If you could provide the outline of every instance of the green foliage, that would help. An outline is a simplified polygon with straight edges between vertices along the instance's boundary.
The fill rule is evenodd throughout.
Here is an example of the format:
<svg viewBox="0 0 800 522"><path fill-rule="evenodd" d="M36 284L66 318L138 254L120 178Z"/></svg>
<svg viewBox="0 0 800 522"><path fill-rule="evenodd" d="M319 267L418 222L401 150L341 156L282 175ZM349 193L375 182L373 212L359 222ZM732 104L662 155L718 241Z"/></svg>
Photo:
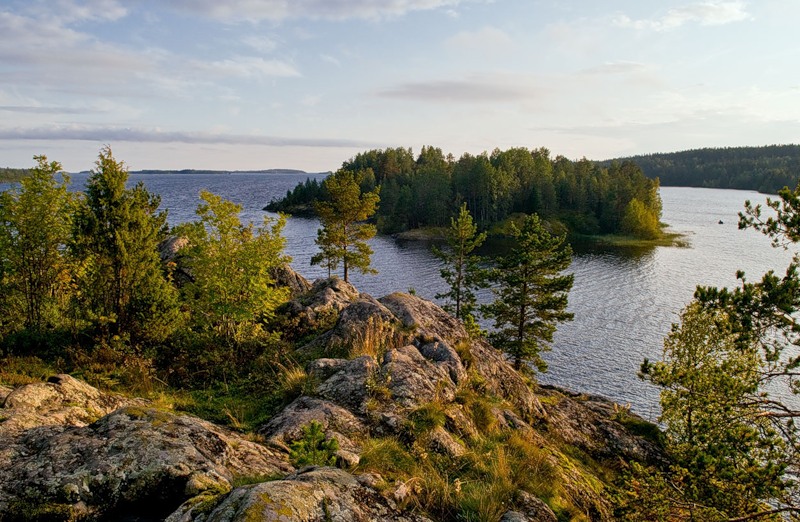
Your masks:
<svg viewBox="0 0 800 522"><path fill-rule="evenodd" d="M81 267L74 272L77 288L77 309L96 329L101 338L129 337L132 343L164 341L180 323L176 290L169 282L161 265L157 245L166 235L166 212L158 212L160 198L149 193L141 182L132 188L126 188L128 172L123 163L115 160L109 147L101 150L94 170L88 180L85 202L78 209L75 216L71 249Z"/></svg>
<svg viewBox="0 0 800 522"><path fill-rule="evenodd" d="M264 209L269 211L303 215L308 214L313 214L313 207L312 202L326 198L327 194L322 183L314 179L308 178L303 182L299 183L295 188L288 190L285 196L278 200L271 201Z"/></svg>
<svg viewBox="0 0 800 522"><path fill-rule="evenodd" d="M743 273L739 272L740 286L734 289L697 287L694 302L687 308L665 343L664 362L642 365L645 376L662 387L662 419L666 424L667 448L676 462L668 478L651 477L638 482L652 486L667 479L671 486L662 495L667 513L685 511L687 505L701 505L720 520L736 516L742 519L774 519L780 512L795 517L800 513L800 492L796 478L800 440L795 420L800 415L787 395L799 392L798 380L800 332L796 319L800 304L799 260L795 257L782 278L771 271L754 283L747 281ZM800 238L800 187L794 191L782 190L779 201L767 201L775 215L763 218L760 205L746 204L744 213L740 214L740 228L753 227L770 237L774 246L786 246Z"/></svg>
<svg viewBox="0 0 800 522"><path fill-rule="evenodd" d="M670 153L644 155L620 159L619 161L632 161L639 165L650 178L659 178L664 186L708 187L753 190L768 193L776 193L783 187L796 185L800 168L800 145L771 145L760 147L707 148Z"/></svg>
<svg viewBox="0 0 800 522"><path fill-rule="evenodd" d="M492 272L491 279L497 285L494 289L496 300L484 309L486 314L494 319L495 331L489 335L494 345L508 353L514 360L514 368L521 369L524 361L532 362L541 371L545 371L546 365L540 355L540 351L549 349L557 323L573 319L573 314L566 312L568 293L573 285L574 275L559 275L570 265L572 252L564 236L553 236L545 229L537 215L527 216L521 229L512 226L516 244L510 253L498 259L496 269Z"/></svg>
<svg viewBox="0 0 800 522"><path fill-rule="evenodd" d="M286 240L280 235L285 222L284 216L276 220L265 217L263 225L257 228L251 223L243 225L238 217L242 207L206 191L202 191L200 197L202 201L197 210L199 221L177 227L174 233L187 237L190 243L185 256L188 269L194 279L181 288L181 297L190 310L190 323L195 332L211 332L228 342L241 343L264 336L263 323L271 319L277 307L288 298L288 290L276 286L271 274L273 269L290 261L282 252Z"/></svg>
<svg viewBox="0 0 800 522"><path fill-rule="evenodd" d="M327 440L322 426L319 422L313 421L302 428L303 434L303 438L297 440L291 443L290 448L290 457L293 464L298 467L308 465L331 466L335 465L336 459L335 453L339 448L338 441L334 438Z"/></svg>
<svg viewBox="0 0 800 522"><path fill-rule="evenodd" d="M10 189L0 194L0 307L3 317L0 321L0 335L24 329L34 334L66 325L67 306L71 292L71 262L64 249L69 239L76 196L68 191L69 177L62 173L60 183L55 177L62 171L59 162L48 162L46 156L34 156L38 166L28 170L28 176L23 178L18 189Z"/></svg>
<svg viewBox="0 0 800 522"><path fill-rule="evenodd" d="M5 168L0 168L0 182L6 183L9 182L17 182L21 180L26 176L29 175L29 169L13 168L3 167Z"/></svg>
<svg viewBox="0 0 800 522"><path fill-rule="evenodd" d="M311 264L322 264L328 268L329 272L336 269L341 261L343 268L343 279L349 281L349 270L353 268L365 273L376 273L369 264L372 251L366 242L376 234L376 226L363 222L374 214L380 200L378 188L362 193L361 183L373 173L369 171L353 172L341 169L324 180L323 186L329 195L329 200L319 201L314 205L321 221L322 227L318 232L317 242L322 252L312 257Z"/></svg>
<svg viewBox="0 0 800 522"><path fill-rule="evenodd" d="M435 428L444 426L446 419L445 413L441 405L432 402L424 405L411 412L408 417L410 430L418 437L430 432Z"/></svg>
<svg viewBox="0 0 800 522"><path fill-rule="evenodd" d="M376 186L380 188L381 200L376 216L377 228L386 233L400 232L412 228L446 225L449 217L458 211L461 204L465 202L479 229L486 230L515 213L536 213L546 217L562 219L575 232L586 234L618 234L622 232L623 216L632 198L638 199L646 208L648 216L656 216L656 225L661 216L661 207L658 198L658 180L648 179L639 167L630 162L613 162L605 166L583 159L575 163L562 157L550 158L550 152L544 148L537 149L513 148L505 151L497 150L475 156L465 153L456 161L451 154L445 157L440 148L423 147L416 161L410 149L392 148L362 152L343 164L341 170L371 173L361 185L362 191L369 192ZM281 201L272 203L270 208L287 210L309 206L314 199L326 200L325 188L316 189L308 181L299 185Z"/></svg>
<svg viewBox="0 0 800 522"><path fill-rule="evenodd" d="M753 206L748 199L745 203L745 212L739 214L739 228L743 229L751 227L756 229L772 239L773 246L781 246L785 248L792 243L797 243L800 239L800 182L793 191L786 186L778 191L778 199L767 198L765 205L775 213L764 218L761 205Z"/></svg>
<svg viewBox="0 0 800 522"><path fill-rule="evenodd" d="M634 197L629 203L623 216L621 227L622 233L640 239L658 239L661 235L661 230L659 221L657 215L640 201Z"/></svg>
<svg viewBox="0 0 800 522"><path fill-rule="evenodd" d="M758 512L764 500L778 497L787 486L784 477L788 464L784 459L787 449L774 422L759 408L761 353L752 346L738 346L735 334L730 327L730 318L722 311L707 310L695 302L683 312L680 326L675 326L665 341L664 361L643 367L647 378L664 389L661 394L662 420L666 425L667 449L678 465L686 470L685 491L693 501L731 515Z"/></svg>
<svg viewBox="0 0 800 522"><path fill-rule="evenodd" d="M477 228L464 202L459 210L458 217L451 217L451 225L447 231L446 238L447 245L446 250L434 247L433 254L440 259L443 265L440 271L441 276L450 287L448 292L436 295L437 300L444 298L448 301L443 308L474 328L474 312L476 308L477 300L474 290L487 287L486 278L488 272L480 266L478 257L472 254L486 239L486 233L477 233Z"/></svg>

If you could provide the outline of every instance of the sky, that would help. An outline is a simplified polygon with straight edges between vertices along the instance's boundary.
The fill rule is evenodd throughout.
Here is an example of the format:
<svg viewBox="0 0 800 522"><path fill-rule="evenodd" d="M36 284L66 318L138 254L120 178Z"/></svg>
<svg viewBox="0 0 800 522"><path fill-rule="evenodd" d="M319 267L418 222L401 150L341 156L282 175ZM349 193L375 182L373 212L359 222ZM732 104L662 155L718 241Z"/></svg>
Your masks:
<svg viewBox="0 0 800 522"><path fill-rule="evenodd" d="M132 170L185 168L235 170L290 168L312 172L334 170L358 152L374 148L435 146L455 156L515 147L548 148L552 155L599 160L631 155L711 147L800 143L800 0L153 0L1 0L0 5L0 166L32 167L34 155L43 154L69 171L90 170L104 144Z"/></svg>

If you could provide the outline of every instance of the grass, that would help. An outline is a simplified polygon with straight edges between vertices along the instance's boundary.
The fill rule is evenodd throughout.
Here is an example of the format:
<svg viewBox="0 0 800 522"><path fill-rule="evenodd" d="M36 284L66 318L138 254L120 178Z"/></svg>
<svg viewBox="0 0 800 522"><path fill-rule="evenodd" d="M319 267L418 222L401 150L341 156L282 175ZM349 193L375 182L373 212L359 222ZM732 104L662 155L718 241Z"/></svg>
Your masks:
<svg viewBox="0 0 800 522"><path fill-rule="evenodd" d="M401 232L394 235L397 239L415 241L436 241L445 239L448 229L447 227L422 227Z"/></svg>
<svg viewBox="0 0 800 522"><path fill-rule="evenodd" d="M685 235L671 232L665 232L659 238L653 239L641 239L630 236L618 235L595 235L589 236L575 235L581 240L613 247L632 248L673 247L679 247L684 248L689 247L689 243Z"/></svg>
<svg viewBox="0 0 800 522"><path fill-rule="evenodd" d="M12 387L12 388L36 382L42 382L50 376L59 373L60 369L55 365L48 363L37 357L31 356L21 357L7 356L0 359L0 384Z"/></svg>

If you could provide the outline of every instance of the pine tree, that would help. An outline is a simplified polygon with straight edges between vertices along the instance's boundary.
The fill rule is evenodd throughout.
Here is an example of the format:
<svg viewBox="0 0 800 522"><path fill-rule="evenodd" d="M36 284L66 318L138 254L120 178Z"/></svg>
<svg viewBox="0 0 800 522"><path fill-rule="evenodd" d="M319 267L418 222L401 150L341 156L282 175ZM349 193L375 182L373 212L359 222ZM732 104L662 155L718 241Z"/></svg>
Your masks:
<svg viewBox="0 0 800 522"><path fill-rule="evenodd" d="M88 180L85 204L79 207L75 219L71 249L81 264L78 280L79 308L103 335L127 337L134 343L163 340L174 330L180 319L177 304L177 292L167 279L157 250L158 242L166 236L166 212L159 212L160 197L148 193L141 182L132 188L126 188L128 172L123 163L115 160L109 146L101 150L94 170Z"/></svg>
<svg viewBox="0 0 800 522"><path fill-rule="evenodd" d="M348 282L350 269L354 268L364 273L377 273L370 265L372 250L366 242L377 233L374 225L364 222L375 213L379 201L378 188L370 192L362 193L360 185L364 177L364 172L353 172L341 169L324 180L323 186L329 195L329 200L317 202L315 206L324 230L319 233L316 241L322 252L311 259L312 265L323 263L330 269L338 266L338 260L342 263L344 280Z"/></svg>
<svg viewBox="0 0 800 522"><path fill-rule="evenodd" d="M436 295L436 299L446 299L448 302L443 308L467 324L474 324L475 320L474 313L477 301L474 291L487 286L486 278L487 274L485 269L481 268L479 258L471 253L486 240L486 233L477 233L477 228L465 204L461 205L457 218L451 217L451 224L446 235L447 248L443 249L434 246L433 252L444 264L440 271L441 276L450 287L449 291Z"/></svg>
<svg viewBox="0 0 800 522"><path fill-rule="evenodd" d="M559 275L570 265L572 250L565 242L565 236L554 236L544 228L538 216L534 214L526 216L521 229L512 224L512 234L516 240L516 245L509 254L500 258L490 279L498 285L494 290L497 299L485 309L485 313L494 319L495 331L489 336L494 345L508 353L513 358L515 368L522 369L523 362L530 361L541 371L546 371L546 364L540 355L541 351L549 349L557 323L573 319L573 314L566 311L568 293L573 285L574 275Z"/></svg>

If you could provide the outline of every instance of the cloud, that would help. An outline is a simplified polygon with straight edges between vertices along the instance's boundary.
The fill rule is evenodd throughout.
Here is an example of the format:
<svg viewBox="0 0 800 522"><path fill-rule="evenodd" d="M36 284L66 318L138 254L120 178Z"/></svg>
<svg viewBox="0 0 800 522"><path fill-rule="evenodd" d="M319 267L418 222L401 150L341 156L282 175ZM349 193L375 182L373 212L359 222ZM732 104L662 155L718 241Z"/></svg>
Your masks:
<svg viewBox="0 0 800 522"><path fill-rule="evenodd" d="M615 25L622 27L643 30L665 31L678 28L689 23L696 23L707 26L720 25L741 21L749 18L745 3L741 1L710 1L692 4L670 9L664 15L655 18L635 20L625 15L619 15L614 20Z"/></svg>
<svg viewBox="0 0 800 522"><path fill-rule="evenodd" d="M435 102L461 102L465 103L486 102L504 102L531 98L541 93L541 89L525 85L526 82L517 81L498 77L493 83L477 78L461 80L444 80L424 82L413 82L401 84L378 92L378 96L386 98L404 99Z"/></svg>
<svg viewBox="0 0 800 522"><path fill-rule="evenodd" d="M494 51L502 52L512 47L513 42L509 35L496 27L487 26L475 31L466 31L460 32L446 40L445 46L451 50L466 51L472 53L479 52L484 53Z"/></svg>
<svg viewBox="0 0 800 522"><path fill-rule="evenodd" d="M323 61L327 62L337 67L341 67L341 62L336 58L335 57L328 54L323 54L319 56Z"/></svg>
<svg viewBox="0 0 800 522"><path fill-rule="evenodd" d="M261 57L240 56L211 62L191 61L191 67L206 74L213 74L224 77L233 76L243 78L288 77L297 77L301 76L300 72L288 63L275 59L266 60Z"/></svg>
<svg viewBox="0 0 800 522"><path fill-rule="evenodd" d="M118 0L28 0L24 5L25 12L39 19L48 19L59 24L68 25L74 23L90 21L116 21L128 16L128 9Z"/></svg>
<svg viewBox="0 0 800 522"><path fill-rule="evenodd" d="M231 22L257 21L268 20L277 21L290 18L341 20L350 19L380 19L400 16L415 11L455 7L469 0L355 0L341 1L321 0L231 0L226 1L212 0L179 0L171 4L179 9L215 19Z"/></svg>
<svg viewBox="0 0 800 522"><path fill-rule="evenodd" d="M71 126L52 126L33 128L0 128L0 140L64 140L91 141L105 143L116 142L165 143L203 144L248 145L287 147L368 147L374 145L364 141L334 138L301 138L240 134L219 134L200 132L164 131L155 129L69 125Z"/></svg>
<svg viewBox="0 0 800 522"><path fill-rule="evenodd" d="M265 54L271 53L276 49L278 45L276 41L268 37L262 36L257 36L253 35L242 38L242 43L255 50Z"/></svg>
<svg viewBox="0 0 800 522"><path fill-rule="evenodd" d="M644 64L633 62L609 62L601 65L582 70L578 74L587 75L602 75L623 75L644 72L649 69Z"/></svg>
<svg viewBox="0 0 800 522"><path fill-rule="evenodd" d="M0 107L0 112L8 112L34 114L66 115L85 114L94 114L104 112L96 109L64 107L32 106L12 106L4 105Z"/></svg>

